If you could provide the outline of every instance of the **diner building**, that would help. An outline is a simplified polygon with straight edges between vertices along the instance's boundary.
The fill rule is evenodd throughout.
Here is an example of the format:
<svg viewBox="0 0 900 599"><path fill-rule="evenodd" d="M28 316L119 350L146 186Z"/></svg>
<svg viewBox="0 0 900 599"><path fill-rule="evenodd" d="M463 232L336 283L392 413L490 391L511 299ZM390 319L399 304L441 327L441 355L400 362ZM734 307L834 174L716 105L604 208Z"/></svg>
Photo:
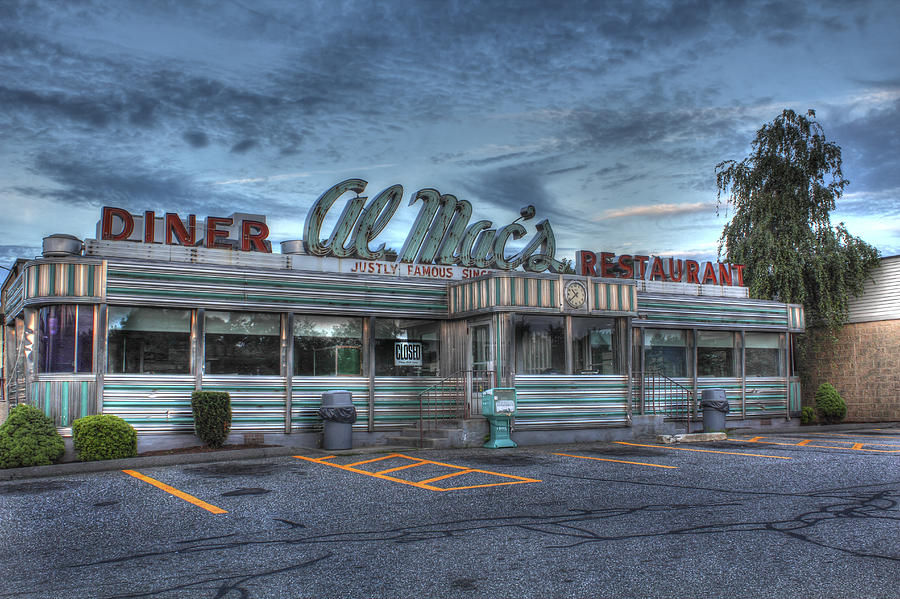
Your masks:
<svg viewBox="0 0 900 599"><path fill-rule="evenodd" d="M555 237L547 220L537 223L531 242L517 252L505 249L506 240L528 237L519 221L495 230L488 220L469 224L471 204L424 189L412 198L424 204L403 248L398 253L369 247L396 211L403 188L394 185L367 204L359 195L366 183L355 179L335 186L317 201L306 220L304 240L281 242L281 253L272 253L264 215L209 216L201 227L195 216L137 214L105 207L94 240L57 235L45 238L43 256L15 261L2 285L4 400L38 406L65 434L78 417L98 413L119 415L136 429L143 447L163 439L189 439L193 429L190 400L193 390L228 391L233 405L232 432L299 446L314 444L323 426L318 411L324 391L349 390L359 418L354 426L354 445L381 444L424 421L480 419L482 389L514 386L518 398L511 436L521 443L626 437L649 418L699 430L697 405L704 389L723 388L730 405L729 426L761 426L788 422L800 409L799 379L794 369L793 336L804 331L802 306L748 299L737 265L648 256L629 256L585 250L578 253L574 274L555 258ZM330 206L346 191L354 191L330 237L322 240L320 230ZM482 444L479 439L456 438L455 444ZM517 221L533 218L534 209L528 206Z"/></svg>

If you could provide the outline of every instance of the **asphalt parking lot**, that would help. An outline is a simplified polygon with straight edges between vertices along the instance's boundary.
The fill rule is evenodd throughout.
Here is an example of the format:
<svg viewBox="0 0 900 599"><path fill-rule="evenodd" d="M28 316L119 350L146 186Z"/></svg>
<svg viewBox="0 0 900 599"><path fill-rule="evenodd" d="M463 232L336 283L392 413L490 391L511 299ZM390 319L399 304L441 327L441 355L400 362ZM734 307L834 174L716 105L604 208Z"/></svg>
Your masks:
<svg viewBox="0 0 900 599"><path fill-rule="evenodd" d="M900 569L900 429L874 428L861 431L744 435L716 443L664 445L648 441L492 450L408 451L332 455L312 450L284 457L134 469L0 482L0 597L900 597L897 573Z"/></svg>

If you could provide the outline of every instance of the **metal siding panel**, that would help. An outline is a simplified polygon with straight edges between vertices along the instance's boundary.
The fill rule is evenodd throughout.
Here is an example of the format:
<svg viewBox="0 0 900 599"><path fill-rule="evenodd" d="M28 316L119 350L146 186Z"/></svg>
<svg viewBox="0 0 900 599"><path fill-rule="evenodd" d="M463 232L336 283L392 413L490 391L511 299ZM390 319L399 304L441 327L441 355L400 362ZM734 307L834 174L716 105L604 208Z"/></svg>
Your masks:
<svg viewBox="0 0 900 599"><path fill-rule="evenodd" d="M221 391L228 392L231 400L232 416L232 431L253 431L282 432L285 424L285 403L286 385L285 378L280 376L203 375L203 391Z"/></svg>
<svg viewBox="0 0 900 599"><path fill-rule="evenodd" d="M127 421L140 433L156 433L193 432L193 417L191 407L191 395L194 390L194 378L190 375L143 375L107 374L104 379L103 394L103 413L116 415Z"/></svg>
<svg viewBox="0 0 900 599"><path fill-rule="evenodd" d="M517 411L514 428L524 430L559 429L564 428L588 428L600 426L624 426L627 422L627 402L628 382L626 376L565 376L517 375L514 382L517 392Z"/></svg>
<svg viewBox="0 0 900 599"><path fill-rule="evenodd" d="M441 379L437 377L375 377L375 406L374 421L376 430L395 430L412 425L419 420L419 404L418 395L430 387L439 383Z"/></svg>
<svg viewBox="0 0 900 599"><path fill-rule="evenodd" d="M353 427L355 431L363 432L367 430L368 420L368 406L369 384L368 377L292 377L292 430L296 432L312 432L322 430L322 421L318 414L318 409L321 405L322 394L327 391L340 390L350 391L353 403L357 412L357 420Z"/></svg>
<svg viewBox="0 0 900 599"><path fill-rule="evenodd" d="M859 296L850 300L848 320L850 323L900 319L900 255L881 259L880 265L872 272L872 279L865 283L863 293Z"/></svg>
<svg viewBox="0 0 900 599"><path fill-rule="evenodd" d="M783 377L752 377L746 379L746 412L748 418L757 417L786 416L787 393L787 380Z"/></svg>

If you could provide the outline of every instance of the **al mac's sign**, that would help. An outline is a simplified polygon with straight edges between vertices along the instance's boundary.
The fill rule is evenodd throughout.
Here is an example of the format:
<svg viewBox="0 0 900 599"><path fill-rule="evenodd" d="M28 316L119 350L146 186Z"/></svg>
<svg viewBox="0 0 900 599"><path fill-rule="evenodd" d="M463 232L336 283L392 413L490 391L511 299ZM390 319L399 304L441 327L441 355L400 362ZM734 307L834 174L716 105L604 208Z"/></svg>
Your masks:
<svg viewBox="0 0 900 599"><path fill-rule="evenodd" d="M418 214L395 262L415 264L509 270L520 268L533 272L559 272L563 264L555 259L556 243L550 222L545 219L535 224L536 233L521 250L510 254L507 250L508 241L523 239L528 233L519 220L530 220L536 214L532 206L523 209L520 219L498 229L488 220L472 220L473 209L471 203L427 187L415 192L408 201L410 206L421 203ZM385 260L387 252L383 243L374 249L371 244L388 226L402 201L403 189L401 185L394 185L382 191L370 200L362 195L368 183L360 179L349 179L332 187L318 198L306 216L303 243L308 254L375 261ZM262 252L272 252L264 215L237 214L227 217L208 216L201 224L193 213L184 219L175 212L160 217L150 210L139 216L117 207L103 207L97 235L101 240L130 241ZM326 217L338 199L351 192L356 195L347 200L333 229L327 237L322 237L322 227Z"/></svg>

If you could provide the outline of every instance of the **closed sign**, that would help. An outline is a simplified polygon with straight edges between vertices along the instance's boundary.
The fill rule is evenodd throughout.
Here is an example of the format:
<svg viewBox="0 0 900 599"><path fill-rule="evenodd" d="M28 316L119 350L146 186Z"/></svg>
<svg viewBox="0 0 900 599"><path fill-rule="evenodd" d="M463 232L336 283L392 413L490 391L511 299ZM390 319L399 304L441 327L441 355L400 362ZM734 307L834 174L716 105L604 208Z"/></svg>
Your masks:
<svg viewBox="0 0 900 599"><path fill-rule="evenodd" d="M422 344L419 342L395 342L395 353L394 366L422 366Z"/></svg>

